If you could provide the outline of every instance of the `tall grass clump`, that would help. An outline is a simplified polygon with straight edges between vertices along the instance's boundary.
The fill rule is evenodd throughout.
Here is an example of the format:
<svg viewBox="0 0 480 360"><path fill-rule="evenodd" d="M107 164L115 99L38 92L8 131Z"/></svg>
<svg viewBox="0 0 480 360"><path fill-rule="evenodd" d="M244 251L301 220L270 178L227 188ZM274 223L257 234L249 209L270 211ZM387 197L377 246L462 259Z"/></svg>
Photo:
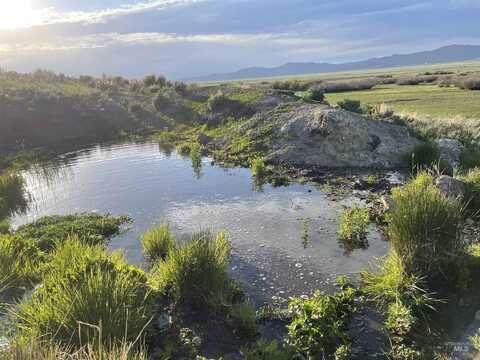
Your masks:
<svg viewBox="0 0 480 360"><path fill-rule="evenodd" d="M165 260L157 263L151 273L150 281L153 287L169 298L170 302L175 306L183 307L190 310L211 311L215 312L221 309L231 291L231 281L226 272L226 268L229 262L231 250L231 244L226 238L226 234L222 232L215 235L209 232L195 233L189 241L170 252Z"/></svg>
<svg viewBox="0 0 480 360"><path fill-rule="evenodd" d="M52 264L43 279L43 286L35 291L27 301L20 304L14 315L16 322L18 341L28 341L34 339L40 339L79 349L86 344L94 344L109 348L125 342L135 341L140 334L148 328L155 313L152 293L147 284L146 275L140 270L125 264L121 256L109 256L99 247L90 248L77 238L71 237L52 253Z"/></svg>
<svg viewBox="0 0 480 360"><path fill-rule="evenodd" d="M266 176L267 172L264 160L260 158L254 158L250 163L250 168L252 176L257 179L262 179Z"/></svg>
<svg viewBox="0 0 480 360"><path fill-rule="evenodd" d="M387 310L391 303L401 303L411 308L418 309L422 311L432 307L434 301L426 286L425 278L419 275L407 273L402 260L395 251L391 251L389 255L379 263L377 272L366 271L362 271L360 275L362 280L364 293L383 310Z"/></svg>
<svg viewBox="0 0 480 360"><path fill-rule="evenodd" d="M159 260L164 260L170 252L175 248L176 242L176 237L171 231L168 223L164 223L159 226L149 230L143 235L142 242L143 251L150 261L153 263Z"/></svg>
<svg viewBox="0 0 480 360"><path fill-rule="evenodd" d="M39 340L32 340L25 344L13 344L4 350L0 350L0 359L5 360L15 359L18 360L146 360L150 359L142 345L135 343L122 342L120 345L115 345L108 349L90 344L86 345L80 349L76 350L69 347L60 346L52 342L47 342Z"/></svg>
<svg viewBox="0 0 480 360"><path fill-rule="evenodd" d="M460 201L444 194L434 184L434 176L423 171L413 180L401 188L394 189L392 193L395 204L388 217L388 234L392 247L400 258L408 274L414 274L437 275L443 273L449 265L453 264L458 257L464 253L464 245L462 237L463 217L464 210Z"/></svg>
<svg viewBox="0 0 480 360"><path fill-rule="evenodd" d="M23 211L27 208L27 199L25 187L25 182L22 176L12 172L6 172L0 175L0 219L7 217L12 214Z"/></svg>

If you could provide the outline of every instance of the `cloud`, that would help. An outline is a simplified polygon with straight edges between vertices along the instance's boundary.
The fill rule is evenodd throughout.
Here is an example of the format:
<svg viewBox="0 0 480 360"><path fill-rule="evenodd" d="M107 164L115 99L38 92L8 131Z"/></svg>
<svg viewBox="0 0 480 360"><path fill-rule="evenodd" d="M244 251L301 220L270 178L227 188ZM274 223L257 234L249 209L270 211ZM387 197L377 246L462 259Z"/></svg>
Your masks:
<svg viewBox="0 0 480 360"><path fill-rule="evenodd" d="M207 0L151 0L149 1L122 5L115 8L111 8L92 11L67 11L65 12L59 11L52 7L33 10L29 16L29 21L24 23L21 27L29 27L50 25L72 23L93 24L104 23L114 18L142 13L155 10L169 9L173 7L184 6L202 2Z"/></svg>

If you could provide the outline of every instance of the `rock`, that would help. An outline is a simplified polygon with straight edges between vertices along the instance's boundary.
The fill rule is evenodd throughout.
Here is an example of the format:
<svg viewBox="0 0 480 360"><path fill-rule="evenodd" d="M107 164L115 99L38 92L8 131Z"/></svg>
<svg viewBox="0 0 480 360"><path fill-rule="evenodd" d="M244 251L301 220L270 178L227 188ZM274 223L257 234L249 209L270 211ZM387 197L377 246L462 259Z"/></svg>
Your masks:
<svg viewBox="0 0 480 360"><path fill-rule="evenodd" d="M463 199L466 193L467 188L464 182L447 175L441 175L436 181L436 186L443 192L447 195L455 197L461 200Z"/></svg>
<svg viewBox="0 0 480 360"><path fill-rule="evenodd" d="M196 138L197 142L202 145L204 146L209 144L212 140L212 138L211 137L206 135L202 133L198 133Z"/></svg>
<svg viewBox="0 0 480 360"><path fill-rule="evenodd" d="M273 131L279 131L279 136L274 137L272 158L279 162L306 168L315 167L326 167L330 168L355 167L387 169L402 167L402 159L405 154L412 152L414 147L421 142L409 134L406 127L367 118L357 114L324 105L312 104L304 104L286 112L280 113L273 121L277 127ZM258 118L259 123L266 119Z"/></svg>
<svg viewBox="0 0 480 360"><path fill-rule="evenodd" d="M171 316L166 313L162 313L158 318L157 320L157 324L158 328L162 331L168 329L170 326L172 322L172 320Z"/></svg>
<svg viewBox="0 0 480 360"><path fill-rule="evenodd" d="M458 140L453 139L443 138L444 139L439 139L435 141L436 145L437 145L440 152L440 159L448 163L452 167L457 169L460 165L460 159L463 146Z"/></svg>

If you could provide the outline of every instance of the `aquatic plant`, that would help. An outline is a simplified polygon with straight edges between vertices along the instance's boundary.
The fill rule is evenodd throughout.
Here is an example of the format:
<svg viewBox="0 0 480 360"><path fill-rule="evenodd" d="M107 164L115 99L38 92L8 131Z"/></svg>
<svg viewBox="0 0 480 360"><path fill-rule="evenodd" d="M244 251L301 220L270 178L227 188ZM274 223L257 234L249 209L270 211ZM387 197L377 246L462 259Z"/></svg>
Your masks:
<svg viewBox="0 0 480 360"><path fill-rule="evenodd" d="M131 220L126 216L118 216L102 215L94 213L82 213L80 214L61 216L49 216L41 218L34 222L20 226L16 232L17 237L34 239L42 250L47 250L53 248L57 243L61 243L71 235L76 235L81 241L91 245L99 244L103 244L111 237L117 235L120 231L121 225Z"/></svg>
<svg viewBox="0 0 480 360"><path fill-rule="evenodd" d="M151 285L167 297L173 305L182 306L191 310L202 310L216 312L221 310L226 299L231 292L231 282L225 270L230 258L231 244L227 241L225 233L221 232L215 235L209 232L194 233L188 242L172 250L164 261L159 261L152 270L150 276Z"/></svg>
<svg viewBox="0 0 480 360"><path fill-rule="evenodd" d="M100 342L97 346L113 347L122 343L136 341L138 335L148 330L156 310L152 291L148 288L146 275L140 270L125 264L121 256L106 254L100 247L92 248L82 242L79 238L71 237L52 254L52 264L43 278L43 286L35 291L27 301L20 304L14 315L19 339L25 341L33 339L52 340L62 345L80 348L88 343Z"/></svg>
<svg viewBox="0 0 480 360"><path fill-rule="evenodd" d="M171 231L168 223L164 223L159 226L153 228L149 230L143 235L142 242L143 251L150 261L153 263L159 260L164 260L171 251L175 248L176 242L176 237Z"/></svg>
<svg viewBox="0 0 480 360"><path fill-rule="evenodd" d="M287 343L297 351L308 358L323 359L333 355L342 346L348 346L350 343L350 336L348 330L348 324L355 310L353 303L355 291L353 288L347 288L333 295L323 295L318 291L311 297L306 299L298 298L292 300L289 304L289 310L292 315L292 320L288 327Z"/></svg>
<svg viewBox="0 0 480 360"><path fill-rule="evenodd" d="M256 179L259 180L263 179L266 175L266 167L263 159L261 158L256 158L250 161L250 168L252 176Z"/></svg>
<svg viewBox="0 0 480 360"><path fill-rule="evenodd" d="M364 248L368 246L367 236L370 219L370 214L368 208L359 206L359 205L355 203L349 208L344 210L341 215L340 220L339 227L337 232L339 239L347 252L351 251L358 248Z"/></svg>
<svg viewBox="0 0 480 360"><path fill-rule="evenodd" d="M414 179L403 187L394 189L392 193L395 204L388 217L388 235L393 248L401 261L407 274L420 274L432 278L440 274L446 274L447 266L452 265L457 258L465 253L465 248L462 237L463 219L464 210L461 203L457 199L444 195L434 184L434 176L423 171Z"/></svg>

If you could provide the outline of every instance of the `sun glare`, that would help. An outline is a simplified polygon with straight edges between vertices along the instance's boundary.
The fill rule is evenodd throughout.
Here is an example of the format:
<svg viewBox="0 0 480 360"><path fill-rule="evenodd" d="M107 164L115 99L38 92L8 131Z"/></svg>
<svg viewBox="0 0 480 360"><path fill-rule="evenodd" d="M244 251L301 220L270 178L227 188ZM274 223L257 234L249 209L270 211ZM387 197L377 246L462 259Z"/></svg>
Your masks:
<svg viewBox="0 0 480 360"><path fill-rule="evenodd" d="M31 0L0 0L0 29L15 29L19 28L26 27L32 24L34 20L34 12L32 8Z"/></svg>

